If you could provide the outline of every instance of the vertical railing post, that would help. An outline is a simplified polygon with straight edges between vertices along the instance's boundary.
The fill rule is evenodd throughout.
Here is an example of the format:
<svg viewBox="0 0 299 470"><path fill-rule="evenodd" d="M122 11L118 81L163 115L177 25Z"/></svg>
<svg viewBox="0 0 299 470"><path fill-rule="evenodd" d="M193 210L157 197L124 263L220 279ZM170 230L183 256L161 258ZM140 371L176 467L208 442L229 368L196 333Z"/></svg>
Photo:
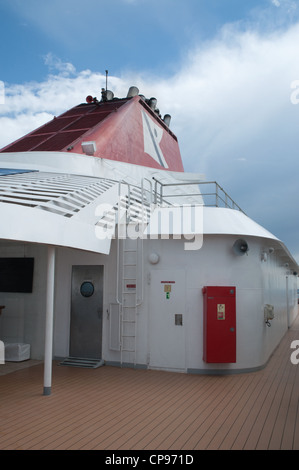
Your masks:
<svg viewBox="0 0 299 470"><path fill-rule="evenodd" d="M216 207L218 207L218 185L219 184L215 183L216 187Z"/></svg>

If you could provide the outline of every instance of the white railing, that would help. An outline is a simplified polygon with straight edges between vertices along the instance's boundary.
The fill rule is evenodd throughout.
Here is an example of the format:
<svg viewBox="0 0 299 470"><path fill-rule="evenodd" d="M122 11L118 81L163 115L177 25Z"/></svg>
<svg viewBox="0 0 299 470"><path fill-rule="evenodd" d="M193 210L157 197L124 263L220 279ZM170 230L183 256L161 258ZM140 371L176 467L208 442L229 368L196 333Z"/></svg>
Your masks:
<svg viewBox="0 0 299 470"><path fill-rule="evenodd" d="M155 183L154 194L154 202L159 205L166 201L171 203L171 198L178 198L178 193L173 194L169 193L165 194L165 188L176 187L198 186L198 196L202 197L204 206L213 207L221 207L235 209L244 212L240 207L224 190L216 181L207 181L209 182L196 181L177 183L167 183L165 184L154 178ZM179 195L181 198L188 197L193 197L197 194L194 192L183 192ZM207 189L203 191L205 185Z"/></svg>

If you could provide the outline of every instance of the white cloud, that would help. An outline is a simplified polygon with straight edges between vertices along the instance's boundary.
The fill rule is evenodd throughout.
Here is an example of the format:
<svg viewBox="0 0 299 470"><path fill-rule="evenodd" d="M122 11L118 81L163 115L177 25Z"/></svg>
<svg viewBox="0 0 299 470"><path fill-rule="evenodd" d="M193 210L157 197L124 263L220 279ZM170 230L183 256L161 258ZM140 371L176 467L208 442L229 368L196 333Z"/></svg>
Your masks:
<svg viewBox="0 0 299 470"><path fill-rule="evenodd" d="M274 6L278 8L280 7L285 9L288 13L292 13L293 12L297 9L297 5L295 1L293 0L271 0L271 2Z"/></svg>
<svg viewBox="0 0 299 470"><path fill-rule="evenodd" d="M64 62L60 59L50 52L45 56L44 61L45 59L45 63L49 68L50 72L58 72L58 74L67 77L76 73L76 69L75 68L72 64L68 62Z"/></svg>

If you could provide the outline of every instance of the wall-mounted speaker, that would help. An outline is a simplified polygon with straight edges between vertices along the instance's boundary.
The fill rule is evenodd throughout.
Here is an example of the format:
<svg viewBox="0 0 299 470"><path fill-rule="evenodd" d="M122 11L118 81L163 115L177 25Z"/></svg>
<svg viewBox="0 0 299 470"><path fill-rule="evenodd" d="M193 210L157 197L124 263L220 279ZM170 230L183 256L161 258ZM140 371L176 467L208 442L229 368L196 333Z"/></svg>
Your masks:
<svg viewBox="0 0 299 470"><path fill-rule="evenodd" d="M233 251L235 255L240 256L244 255L244 254L248 253L249 248L247 242L243 239L237 239L233 245Z"/></svg>

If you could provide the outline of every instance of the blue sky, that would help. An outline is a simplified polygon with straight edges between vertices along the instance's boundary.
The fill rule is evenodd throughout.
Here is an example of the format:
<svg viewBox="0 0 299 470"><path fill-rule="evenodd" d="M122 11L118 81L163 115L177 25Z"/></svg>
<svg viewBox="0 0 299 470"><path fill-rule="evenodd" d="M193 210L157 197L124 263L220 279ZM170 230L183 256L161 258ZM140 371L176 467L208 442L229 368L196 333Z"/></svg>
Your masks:
<svg viewBox="0 0 299 470"><path fill-rule="evenodd" d="M156 97L162 114L168 113L172 115L171 127L178 137L185 169L205 174L207 180L216 180L236 201L248 215L284 241L299 263L299 216L298 211L299 85L299 0L31 0L0 0L0 147L18 138L71 107L85 100L86 95L100 96L100 88L105 85L105 69L109 70L108 86L119 97L126 95L129 86L136 85L143 94Z"/></svg>
<svg viewBox="0 0 299 470"><path fill-rule="evenodd" d="M215 37L224 24L232 22L246 23L253 20L255 8L271 7L268 0L123 0L0 0L1 33L1 63L6 65L1 72L2 80L17 83L27 80L42 80L48 72L44 59L49 52L58 57L64 62L70 62L79 70L90 69L97 71L110 70L113 75L118 75L127 70L131 70L155 72L161 76L169 76L175 72L177 64L195 45ZM271 6L274 14L276 9Z"/></svg>

